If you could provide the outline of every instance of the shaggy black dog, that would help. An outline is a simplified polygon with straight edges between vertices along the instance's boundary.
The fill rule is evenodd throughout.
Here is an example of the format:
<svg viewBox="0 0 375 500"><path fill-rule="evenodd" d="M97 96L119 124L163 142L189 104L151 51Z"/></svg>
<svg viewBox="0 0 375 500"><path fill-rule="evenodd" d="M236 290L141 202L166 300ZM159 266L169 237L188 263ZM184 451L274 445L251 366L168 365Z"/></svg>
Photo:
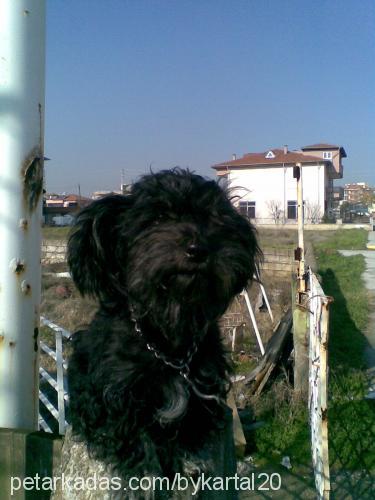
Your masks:
<svg viewBox="0 0 375 500"><path fill-rule="evenodd" d="M86 443L95 457L111 465L116 472L125 477L130 473L159 472L166 476L180 470L181 460L187 456L193 456L222 424L228 383L229 368L221 341L217 322L235 295L241 292L253 275L258 249L254 229L233 207L228 196L215 181L207 180L186 170L175 169L145 176L133 187L130 196L110 196L94 202L79 214L68 244L68 260L73 278L80 292L97 297L101 306L88 330L77 332L72 338L73 352L69 363L68 378L73 433Z"/></svg>

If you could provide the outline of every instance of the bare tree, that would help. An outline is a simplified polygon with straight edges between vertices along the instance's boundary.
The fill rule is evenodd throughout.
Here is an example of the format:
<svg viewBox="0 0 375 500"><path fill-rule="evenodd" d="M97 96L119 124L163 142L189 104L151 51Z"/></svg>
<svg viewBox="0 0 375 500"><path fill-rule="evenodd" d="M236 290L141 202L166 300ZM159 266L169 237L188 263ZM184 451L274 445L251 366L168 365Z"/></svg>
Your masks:
<svg viewBox="0 0 375 500"><path fill-rule="evenodd" d="M370 208L371 211L373 205L375 202L375 194L374 190L370 188L371 189L367 189L362 195L361 200L363 204Z"/></svg>
<svg viewBox="0 0 375 500"><path fill-rule="evenodd" d="M323 216L321 208L319 204L317 203L313 203L309 201L304 202L304 213L306 222L308 222L312 224L317 224L321 222Z"/></svg>
<svg viewBox="0 0 375 500"><path fill-rule="evenodd" d="M278 200L271 200L266 203L269 213L274 221L275 225L283 221L283 215L282 202Z"/></svg>

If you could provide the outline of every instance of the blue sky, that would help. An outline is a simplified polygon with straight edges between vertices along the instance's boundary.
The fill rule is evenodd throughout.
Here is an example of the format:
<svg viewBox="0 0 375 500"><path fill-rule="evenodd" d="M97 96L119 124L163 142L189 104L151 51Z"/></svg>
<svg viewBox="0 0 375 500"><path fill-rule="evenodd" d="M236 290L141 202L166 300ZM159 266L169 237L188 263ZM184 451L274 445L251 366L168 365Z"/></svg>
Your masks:
<svg viewBox="0 0 375 500"><path fill-rule="evenodd" d="M232 153L258 152L288 144L291 149L318 142L328 142L344 146L347 152L343 182L362 181L375 185L375 2L371 0L171 0L47 0L46 155L52 160L46 163L47 191L76 192L80 183L83 195L102 189L119 189L122 168L128 183L149 170L150 166L155 170L177 166L188 167L204 175L214 176L211 165L231 158Z"/></svg>

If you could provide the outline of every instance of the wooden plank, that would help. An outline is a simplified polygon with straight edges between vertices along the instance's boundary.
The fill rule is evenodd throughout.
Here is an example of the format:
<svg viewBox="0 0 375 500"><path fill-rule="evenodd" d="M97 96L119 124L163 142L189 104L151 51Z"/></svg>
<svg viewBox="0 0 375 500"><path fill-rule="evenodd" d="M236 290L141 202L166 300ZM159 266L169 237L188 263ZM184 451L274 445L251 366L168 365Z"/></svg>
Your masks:
<svg viewBox="0 0 375 500"><path fill-rule="evenodd" d="M294 389L302 394L306 397L308 393L309 377L309 312L306 310L296 306L293 312L293 333L294 355Z"/></svg>
<svg viewBox="0 0 375 500"><path fill-rule="evenodd" d="M233 428L234 442L236 453L237 458L243 458L245 454L246 444L246 439L243 430L242 424L240 420L234 397L233 390L231 389L227 397L227 404L232 411L233 419Z"/></svg>
<svg viewBox="0 0 375 500"><path fill-rule="evenodd" d="M258 366L245 378L245 384L249 384L255 381L253 390L257 393L260 393L270 376L273 370L277 365L282 355L288 338L291 333L292 321L292 313L290 308L285 314L267 345L265 350L265 354Z"/></svg>
<svg viewBox="0 0 375 500"><path fill-rule="evenodd" d="M257 388L255 394L258 395L261 393L271 374L276 365L274 364L276 363L270 363L268 367Z"/></svg>

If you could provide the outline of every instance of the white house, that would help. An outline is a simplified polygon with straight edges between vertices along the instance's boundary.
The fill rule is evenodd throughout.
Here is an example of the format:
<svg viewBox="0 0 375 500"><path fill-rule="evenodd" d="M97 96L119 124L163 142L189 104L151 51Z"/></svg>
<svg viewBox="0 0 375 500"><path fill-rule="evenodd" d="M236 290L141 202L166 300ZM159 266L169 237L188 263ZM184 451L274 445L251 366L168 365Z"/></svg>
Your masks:
<svg viewBox="0 0 375 500"><path fill-rule="evenodd" d="M239 198L234 202L242 213L255 220L258 224L291 223L296 223L297 209L297 185L296 180L293 176L293 167L300 163L302 170L302 179L305 221L312 223L320 222L324 215L328 215L332 206L333 198L333 180L342 178L343 174L342 158L346 158L346 153L343 147L327 144L317 144L303 147L299 150L289 151L287 145L282 149L273 149L260 153L249 153L238 159L234 154L232 160L220 163L213 166L219 176L225 176L227 184L233 194Z"/></svg>

